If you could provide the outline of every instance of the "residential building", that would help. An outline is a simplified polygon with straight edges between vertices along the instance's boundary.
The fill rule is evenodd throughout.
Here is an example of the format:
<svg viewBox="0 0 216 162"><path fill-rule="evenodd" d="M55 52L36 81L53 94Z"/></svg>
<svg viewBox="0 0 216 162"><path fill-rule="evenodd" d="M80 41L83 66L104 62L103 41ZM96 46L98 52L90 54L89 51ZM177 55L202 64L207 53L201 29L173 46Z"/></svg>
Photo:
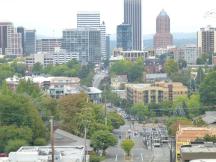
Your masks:
<svg viewBox="0 0 216 162"><path fill-rule="evenodd" d="M122 48L124 52L125 51L129 51L132 50L132 26L129 24L120 24L122 25L118 25L117 28L117 48Z"/></svg>
<svg viewBox="0 0 216 162"><path fill-rule="evenodd" d="M124 23L126 24L130 24L132 27L132 48L133 50L137 50L139 51L143 50L143 46L142 31L142 0L124 0Z"/></svg>
<svg viewBox="0 0 216 162"><path fill-rule="evenodd" d="M25 41L24 46L25 46L24 51L25 55L27 55L34 54L36 51L36 30L25 30L25 34L24 43Z"/></svg>
<svg viewBox="0 0 216 162"><path fill-rule="evenodd" d="M199 51L196 45L185 45L183 49L184 51L184 59L187 63L188 64L195 65L198 57L199 55Z"/></svg>
<svg viewBox="0 0 216 162"><path fill-rule="evenodd" d="M77 28L92 28L99 29L101 34L101 60L105 60L107 59L106 46L106 29L105 22L100 23L100 12L94 11L81 11L77 13Z"/></svg>
<svg viewBox="0 0 216 162"><path fill-rule="evenodd" d="M143 58L145 60L150 54L151 56L151 52L153 51L120 51L120 56L121 54L124 58L125 59L132 61L135 61L139 58Z"/></svg>
<svg viewBox="0 0 216 162"><path fill-rule="evenodd" d="M12 27L13 29L13 24L10 22L0 22L0 47L2 52L1 53L1 54L5 54L5 50L8 46L8 42L9 40L8 41L9 30L10 32Z"/></svg>
<svg viewBox="0 0 216 162"><path fill-rule="evenodd" d="M36 51L39 52L46 52L51 53L55 52L55 48L61 48L62 39L58 39L52 38L54 39L40 39L36 41Z"/></svg>
<svg viewBox="0 0 216 162"><path fill-rule="evenodd" d="M62 44L62 48L67 50L68 51L72 52L79 53L79 61L83 64L92 63L96 63L94 64L100 63L101 59L101 36L100 29L90 28L80 28L76 29L68 29L63 31L63 37Z"/></svg>
<svg viewBox="0 0 216 162"><path fill-rule="evenodd" d="M115 76L111 78L111 88L115 90L118 90L123 89L121 90L125 89L125 84L129 83L128 82L128 80L127 75L119 75Z"/></svg>
<svg viewBox="0 0 216 162"><path fill-rule="evenodd" d="M161 73L161 72L163 68L162 63L159 58L153 57L149 57L144 60L145 70L146 73Z"/></svg>
<svg viewBox="0 0 216 162"><path fill-rule="evenodd" d="M201 143L197 144L195 143L185 146L183 146L180 148L181 160L179 161L183 162L187 162L192 160L201 159L214 159L215 162L216 160L216 144L214 144L210 142L205 142L207 143ZM199 160L204 162L206 161L204 160Z"/></svg>
<svg viewBox="0 0 216 162"><path fill-rule="evenodd" d="M166 82L156 82L152 84L126 84L127 96L127 100L131 102L132 103L147 103L145 104L154 103L159 103L165 101L172 101L179 96L187 96L188 90L186 86L179 82L174 82L170 83Z"/></svg>
<svg viewBox="0 0 216 162"><path fill-rule="evenodd" d="M198 138L202 138L207 135L216 135L216 128L210 127L201 127L183 126L179 125L179 127L176 133L176 162L181 162L181 155L180 150L181 146L185 145L189 145L190 143L195 141Z"/></svg>
<svg viewBox="0 0 216 162"><path fill-rule="evenodd" d="M8 157L6 158L4 158L4 162L42 162L40 161L46 162L50 162L52 158L51 151L52 150L51 146L24 146L20 148L15 152L10 152ZM55 156L54 154L55 161L60 162L82 162L85 158L85 149L84 144L80 146L56 146L54 147L55 151ZM87 158L87 162L89 161L89 158ZM1 158L0 160L1 162Z"/></svg>
<svg viewBox="0 0 216 162"><path fill-rule="evenodd" d="M144 76L144 82L147 83L152 83L162 81L168 81L169 79L168 80L168 75L165 73L145 73Z"/></svg>
<svg viewBox="0 0 216 162"><path fill-rule="evenodd" d="M40 52L36 54L31 54L31 55L26 57L25 60L25 65L26 63L27 67L31 68L29 67L33 67L34 64L39 63L44 66L53 65L54 63L53 56L51 54L44 52Z"/></svg>
<svg viewBox="0 0 216 162"><path fill-rule="evenodd" d="M201 28L200 31L197 32L197 47L200 48L201 48L201 52L202 54L209 53L215 53L216 51L216 28L210 27L212 26L208 26L205 28Z"/></svg>
<svg viewBox="0 0 216 162"><path fill-rule="evenodd" d="M0 48L1 54L6 55L10 57L18 57L23 55L22 42L22 37L21 33L18 33L11 22L0 22Z"/></svg>
<svg viewBox="0 0 216 162"><path fill-rule="evenodd" d="M173 37L171 33L170 32L170 19L167 13L163 10L162 10L157 17L156 22L156 33L154 37L154 47L155 49L160 48L167 48L167 46L169 46L173 44Z"/></svg>
<svg viewBox="0 0 216 162"><path fill-rule="evenodd" d="M55 65L60 64L64 64L72 60L73 59L77 60L78 62L79 60L79 53L77 52L71 52L64 49L56 48L55 47L55 51L51 53L51 54L53 58L53 64Z"/></svg>
<svg viewBox="0 0 216 162"><path fill-rule="evenodd" d="M50 53L46 52L39 52L26 57L25 60L25 62L28 67L32 67L35 63L39 63L44 66L51 65L64 64L68 62L73 59L79 61L79 53L75 52L70 52L66 50L58 48L56 48L55 51Z"/></svg>

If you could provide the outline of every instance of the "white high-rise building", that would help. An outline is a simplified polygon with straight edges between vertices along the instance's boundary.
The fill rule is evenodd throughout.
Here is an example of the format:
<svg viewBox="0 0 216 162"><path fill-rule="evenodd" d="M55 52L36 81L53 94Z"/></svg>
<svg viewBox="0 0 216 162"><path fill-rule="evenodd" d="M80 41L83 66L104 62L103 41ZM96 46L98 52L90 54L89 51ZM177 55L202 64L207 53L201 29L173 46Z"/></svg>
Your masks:
<svg viewBox="0 0 216 162"><path fill-rule="evenodd" d="M100 29L101 33L101 60L105 60L107 59L106 46L106 29L105 22L100 23L100 12L94 11L91 12L87 11L81 11L77 13L77 28L87 27L91 28L95 28Z"/></svg>
<svg viewBox="0 0 216 162"><path fill-rule="evenodd" d="M93 27L98 28L100 25L100 13L95 11L96 12L93 12L81 11L77 13L77 28L84 27Z"/></svg>
<svg viewBox="0 0 216 162"><path fill-rule="evenodd" d="M13 57L21 56L23 55L22 42L22 37L21 33L18 33L16 29L17 28L14 28L13 24L9 22L0 22L0 48L1 54L8 55L6 56Z"/></svg>
<svg viewBox="0 0 216 162"><path fill-rule="evenodd" d="M124 23L126 24L130 24L132 27L132 49L135 50L142 50L143 45L142 32L142 0L124 0Z"/></svg>
<svg viewBox="0 0 216 162"><path fill-rule="evenodd" d="M207 53L215 53L216 51L216 28L210 27L212 26L208 26L205 28L201 28L200 31L197 32L197 47L200 48L201 48L201 52L202 54Z"/></svg>

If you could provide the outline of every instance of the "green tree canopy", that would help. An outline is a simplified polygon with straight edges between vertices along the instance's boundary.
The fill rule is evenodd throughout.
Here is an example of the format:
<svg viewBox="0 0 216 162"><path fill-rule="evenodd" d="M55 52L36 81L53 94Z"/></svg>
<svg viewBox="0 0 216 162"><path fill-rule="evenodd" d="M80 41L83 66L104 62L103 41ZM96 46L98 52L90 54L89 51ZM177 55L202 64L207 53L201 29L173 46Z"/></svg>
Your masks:
<svg viewBox="0 0 216 162"><path fill-rule="evenodd" d="M133 141L134 140L128 139L126 139L122 141L121 145L122 149L126 152L127 156L130 156L130 153L135 144Z"/></svg>
<svg viewBox="0 0 216 162"><path fill-rule="evenodd" d="M178 64L172 59L170 59L166 61L164 66L165 70L165 71L169 76L178 72Z"/></svg>
<svg viewBox="0 0 216 162"><path fill-rule="evenodd" d="M212 71L214 72L210 72L205 78L203 82L202 82L200 86L200 90L198 91L200 91L201 101L204 105L208 105L213 106L211 105L216 105L216 71Z"/></svg>
<svg viewBox="0 0 216 162"><path fill-rule="evenodd" d="M96 131L93 135L91 139L91 145L97 153L100 149L101 150L104 152L109 146L113 146L117 144L117 140L114 135L111 135L113 134L107 131L99 130L101 131Z"/></svg>

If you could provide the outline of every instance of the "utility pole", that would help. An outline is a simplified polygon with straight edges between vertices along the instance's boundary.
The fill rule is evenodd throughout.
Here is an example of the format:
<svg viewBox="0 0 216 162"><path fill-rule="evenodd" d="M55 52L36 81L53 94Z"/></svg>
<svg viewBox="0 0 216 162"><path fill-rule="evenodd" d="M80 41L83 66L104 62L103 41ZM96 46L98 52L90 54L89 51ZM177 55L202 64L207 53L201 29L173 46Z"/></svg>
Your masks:
<svg viewBox="0 0 216 162"><path fill-rule="evenodd" d="M106 93L105 95L104 101L105 103L105 124L107 127L107 112L106 99ZM106 90L105 88L104 92Z"/></svg>
<svg viewBox="0 0 216 162"><path fill-rule="evenodd" d="M84 137L84 162L86 162L87 149L86 142L87 130L85 125L85 127L84 134L85 132Z"/></svg>
<svg viewBox="0 0 216 162"><path fill-rule="evenodd" d="M54 145L54 133L53 124L54 126L53 121L53 116L51 116L50 119L50 134L51 148L51 152L52 156L51 154L52 159L51 162L54 162L54 153L55 155L54 150L55 152Z"/></svg>

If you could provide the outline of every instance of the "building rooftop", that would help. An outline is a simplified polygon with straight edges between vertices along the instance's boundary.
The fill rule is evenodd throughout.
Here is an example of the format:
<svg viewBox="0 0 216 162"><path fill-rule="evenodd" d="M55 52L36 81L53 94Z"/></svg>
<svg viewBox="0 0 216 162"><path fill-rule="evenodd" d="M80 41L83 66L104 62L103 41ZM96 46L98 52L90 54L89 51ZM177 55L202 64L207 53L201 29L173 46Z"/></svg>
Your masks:
<svg viewBox="0 0 216 162"><path fill-rule="evenodd" d="M166 12L163 8L159 14L159 16L168 16L167 12Z"/></svg>
<svg viewBox="0 0 216 162"><path fill-rule="evenodd" d="M216 153L216 145L212 143L213 144L209 143L211 144L205 143L207 144L198 144L192 145L185 147L181 147L181 152L184 153L208 153L213 152L211 153Z"/></svg>
<svg viewBox="0 0 216 162"><path fill-rule="evenodd" d="M212 124L216 123L216 111L206 111L204 115L202 117L203 121L208 124Z"/></svg>
<svg viewBox="0 0 216 162"><path fill-rule="evenodd" d="M51 147L49 146L22 146L18 151L14 152L10 152L9 155L8 159L6 159L2 162L49 162L51 159ZM55 161L62 162L82 162L82 161L84 157L85 150L83 145L81 146L55 146ZM0 161L2 160L0 157Z"/></svg>

